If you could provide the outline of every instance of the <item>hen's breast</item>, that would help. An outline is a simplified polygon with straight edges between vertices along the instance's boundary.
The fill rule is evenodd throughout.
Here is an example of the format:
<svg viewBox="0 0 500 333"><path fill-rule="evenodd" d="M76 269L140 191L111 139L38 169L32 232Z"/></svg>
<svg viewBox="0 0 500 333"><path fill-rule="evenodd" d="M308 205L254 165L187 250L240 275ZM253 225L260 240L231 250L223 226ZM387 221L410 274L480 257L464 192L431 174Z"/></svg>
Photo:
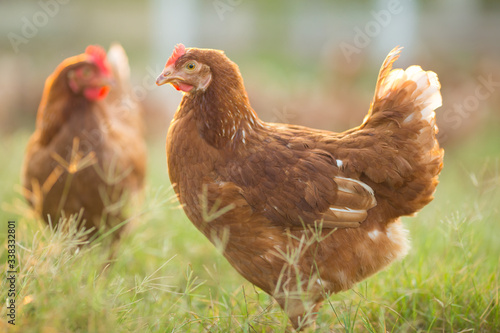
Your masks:
<svg viewBox="0 0 500 333"><path fill-rule="evenodd" d="M215 182L218 176L214 172L216 162L220 162L219 152L214 148L206 143L200 136L197 129L196 124L189 116L179 118L174 118L169 128L166 141L166 149L168 172L171 183L186 213L193 223L197 224L201 223L197 217L199 213L200 202L199 197L203 190L203 184L208 185Z"/></svg>

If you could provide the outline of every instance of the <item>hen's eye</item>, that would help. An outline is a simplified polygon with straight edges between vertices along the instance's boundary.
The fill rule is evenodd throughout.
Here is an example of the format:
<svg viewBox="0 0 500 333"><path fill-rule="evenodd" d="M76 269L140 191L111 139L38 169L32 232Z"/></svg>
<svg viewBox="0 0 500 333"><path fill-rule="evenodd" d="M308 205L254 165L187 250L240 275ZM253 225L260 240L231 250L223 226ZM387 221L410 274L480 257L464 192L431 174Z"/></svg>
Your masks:
<svg viewBox="0 0 500 333"><path fill-rule="evenodd" d="M196 68L196 64L194 62L190 62L186 64L185 68L190 71L194 70Z"/></svg>
<svg viewBox="0 0 500 333"><path fill-rule="evenodd" d="M92 70L88 67L84 67L82 70L82 74L83 78L89 78L91 76L92 72Z"/></svg>

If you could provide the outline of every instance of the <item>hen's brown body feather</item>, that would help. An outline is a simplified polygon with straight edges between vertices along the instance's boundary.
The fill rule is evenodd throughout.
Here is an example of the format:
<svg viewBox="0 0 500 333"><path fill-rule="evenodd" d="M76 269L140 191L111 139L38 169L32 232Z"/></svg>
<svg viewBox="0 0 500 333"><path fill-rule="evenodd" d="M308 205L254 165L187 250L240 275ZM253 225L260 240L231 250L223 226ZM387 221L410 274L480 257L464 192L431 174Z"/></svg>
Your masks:
<svg viewBox="0 0 500 333"><path fill-rule="evenodd" d="M34 209L48 222L58 223L63 211L66 217L79 212L83 209L82 217L85 221L85 227L94 229L94 233L101 228L114 226L123 221L125 199L130 195L137 195L142 191L145 172L146 152L138 106L131 98L128 91L121 89L129 77L120 77L115 63L111 64L117 84L105 100L90 101L85 96L72 94L66 80L68 71L82 65L85 60L81 55L66 59L47 80L42 100L38 112L36 129L29 141L22 170L23 185L25 189L25 196ZM86 159L89 163L78 164Z"/></svg>
<svg viewBox="0 0 500 333"><path fill-rule="evenodd" d="M421 111L430 103L418 102L421 88L414 82L401 82L382 94L384 80L399 52L394 51L384 65L370 113L360 127L341 133L335 133L291 125L267 123L260 121L250 106L237 67L220 53L210 50L190 49L184 57L208 64L213 72L212 82L205 92L186 93L168 131L166 147L170 179L189 219L214 243L224 245L224 256L244 277L274 297L287 312L295 327L303 326L306 313L317 308L327 293L345 290L406 254L409 246L406 232L397 218L415 213L432 200L442 162L443 153L435 139L435 127L433 113L426 119Z"/></svg>

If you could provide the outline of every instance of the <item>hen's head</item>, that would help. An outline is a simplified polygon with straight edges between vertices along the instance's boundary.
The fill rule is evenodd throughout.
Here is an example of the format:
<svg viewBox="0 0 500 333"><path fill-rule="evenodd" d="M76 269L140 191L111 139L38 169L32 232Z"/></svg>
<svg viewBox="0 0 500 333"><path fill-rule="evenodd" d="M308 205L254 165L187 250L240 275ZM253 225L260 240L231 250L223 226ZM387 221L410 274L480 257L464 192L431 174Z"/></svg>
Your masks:
<svg viewBox="0 0 500 333"><path fill-rule="evenodd" d="M102 99L106 97L110 89L110 85L112 81L112 73L106 58L106 51L99 46L89 45L84 53L64 60L58 67L54 73L53 77L49 79L49 86L53 89L59 85L63 85L69 88L70 93L79 96L83 96L90 101L94 101Z"/></svg>
<svg viewBox="0 0 500 333"><path fill-rule="evenodd" d="M185 48L183 44L178 44L167 62L164 69L155 82L159 86L168 83L172 84L176 89L188 93L197 93L204 92L212 85L214 81L223 81L228 85L232 87L238 86L241 80L238 68L233 62L226 57L222 51L210 49Z"/></svg>

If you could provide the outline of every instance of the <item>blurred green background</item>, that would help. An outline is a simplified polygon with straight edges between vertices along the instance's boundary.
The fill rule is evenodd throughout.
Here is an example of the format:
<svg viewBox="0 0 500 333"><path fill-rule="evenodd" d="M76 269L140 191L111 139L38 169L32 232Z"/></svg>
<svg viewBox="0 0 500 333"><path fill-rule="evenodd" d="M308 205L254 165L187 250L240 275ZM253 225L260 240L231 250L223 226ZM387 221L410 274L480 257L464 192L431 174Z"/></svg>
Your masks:
<svg viewBox="0 0 500 333"><path fill-rule="evenodd" d="M129 55L135 94L146 106L150 137L163 137L181 96L172 89L157 88L153 83L176 43L183 43L189 46L221 49L240 66L253 105L259 115L266 121L289 122L339 131L358 124L367 110L374 86L377 72L386 54L397 44L406 47L395 66L405 67L415 63L438 73L443 87L444 106L437 112L442 144L448 145L472 135L490 121L498 121L500 69L500 2L493 0L463 0L411 1L407 0L315 1L183 0L120 1L38 0L1 0L0 7L0 128L4 135L22 128L32 129L37 108L45 79L64 58L82 52L88 44L99 44L107 48L114 41L121 42ZM475 94L486 79L497 83L478 98Z"/></svg>

